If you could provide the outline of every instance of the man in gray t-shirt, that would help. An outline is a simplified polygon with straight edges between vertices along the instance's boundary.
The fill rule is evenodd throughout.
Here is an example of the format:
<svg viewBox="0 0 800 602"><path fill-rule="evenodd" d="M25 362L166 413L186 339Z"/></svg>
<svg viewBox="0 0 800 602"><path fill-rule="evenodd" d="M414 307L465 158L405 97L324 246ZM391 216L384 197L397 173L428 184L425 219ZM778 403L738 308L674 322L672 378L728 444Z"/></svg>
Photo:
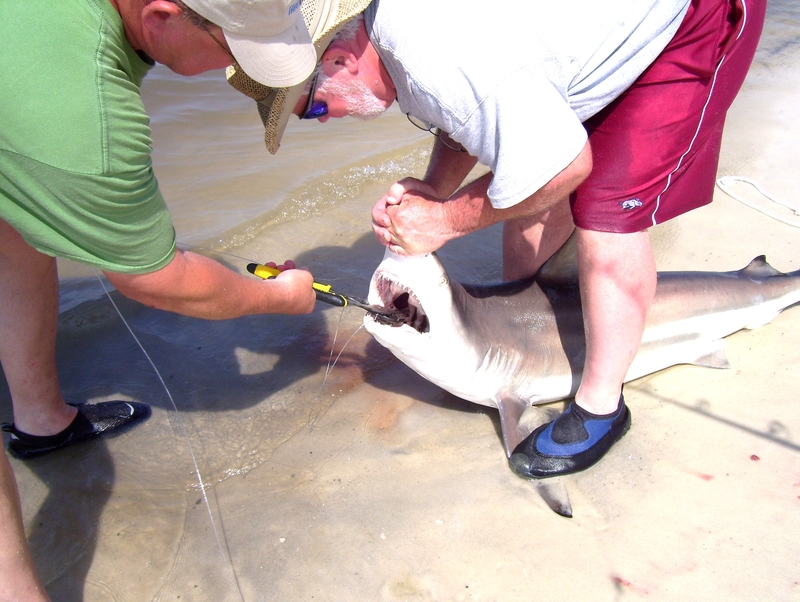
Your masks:
<svg viewBox="0 0 800 602"><path fill-rule="evenodd" d="M628 429L631 418L620 389L640 343L646 315L655 293L656 270L646 228L711 202L724 117L750 66L763 23L766 0L568 0L548 3L518 0L468 9L458 0L374 0L361 19L347 25L333 42L317 45L321 66L310 84L298 86L284 109L262 94L261 115L292 112L304 118L373 117L396 101L411 122L438 136L424 179L407 178L395 183L373 209L373 229L379 241L401 255L434 252L447 241L503 221L504 279L530 276L576 231L587 352L582 380L574 401L558 419L537 429L516 448L510 459L513 469L526 477L541 478L579 471L597 462ZM275 153L286 119L267 119L267 146ZM478 161L491 172L462 187L465 178Z"/></svg>

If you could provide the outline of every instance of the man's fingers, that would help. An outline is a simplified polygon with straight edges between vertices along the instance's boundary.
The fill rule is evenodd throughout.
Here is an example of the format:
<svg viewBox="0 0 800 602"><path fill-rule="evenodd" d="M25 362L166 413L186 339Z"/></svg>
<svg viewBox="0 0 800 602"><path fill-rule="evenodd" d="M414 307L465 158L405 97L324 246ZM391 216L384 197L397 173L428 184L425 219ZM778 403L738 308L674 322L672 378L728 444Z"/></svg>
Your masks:
<svg viewBox="0 0 800 602"><path fill-rule="evenodd" d="M274 262L267 262L265 265L270 268L277 269L282 272L286 270L292 269L296 269L296 263L292 260L286 260L284 263L279 265Z"/></svg>
<svg viewBox="0 0 800 602"><path fill-rule="evenodd" d="M402 198L407 191L406 187L402 184L399 181L391 185L385 197L387 205L394 205L399 204Z"/></svg>
<svg viewBox="0 0 800 602"><path fill-rule="evenodd" d="M391 225L391 220L389 216L384 212L373 214L372 224L373 228L377 236L378 230L384 230L388 229Z"/></svg>
<svg viewBox="0 0 800 602"><path fill-rule="evenodd" d="M384 228L373 224L373 232L375 237L379 243L385 246L389 246L391 242L391 236L389 232Z"/></svg>
<svg viewBox="0 0 800 602"><path fill-rule="evenodd" d="M386 196L375 203L372 212L372 219L374 226L386 228L392 223L386 211Z"/></svg>

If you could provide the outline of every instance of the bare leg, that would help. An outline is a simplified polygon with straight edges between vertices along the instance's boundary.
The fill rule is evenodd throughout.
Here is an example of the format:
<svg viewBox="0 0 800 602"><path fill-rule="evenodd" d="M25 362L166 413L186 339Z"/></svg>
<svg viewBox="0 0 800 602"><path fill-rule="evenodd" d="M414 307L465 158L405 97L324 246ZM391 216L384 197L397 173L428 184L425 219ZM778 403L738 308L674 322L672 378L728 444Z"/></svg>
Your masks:
<svg viewBox="0 0 800 602"><path fill-rule="evenodd" d="M533 275L564 243L574 230L574 226L568 200L565 198L541 214L505 221L503 225L503 279L507 281L523 278Z"/></svg>
<svg viewBox="0 0 800 602"><path fill-rule="evenodd" d="M7 222L0 220L0 359L12 396L15 426L19 430L32 435L52 435L60 432L71 423L78 411L73 407L66 405L61 393L56 367L55 348L58 308L58 279L55 259L33 249Z"/></svg>
<svg viewBox="0 0 800 602"><path fill-rule="evenodd" d="M29 551L24 532L18 489L12 470L5 453L0 453L0 602L12 601L47 602L49 599L36 573Z"/></svg>
<svg viewBox="0 0 800 602"><path fill-rule="evenodd" d="M624 234L578 230L577 246L581 293L586 334L587 353L582 380L576 396L576 404L594 414L608 414L616 410L624 378L640 345L647 313L655 295L656 279L656 267L647 231Z"/></svg>
<svg viewBox="0 0 800 602"><path fill-rule="evenodd" d="M656 268L647 232L624 234L590 231L577 228L577 248L579 275L586 339L586 356L582 380L573 403L555 420L536 429L516 447L509 459L512 469L520 475L530 478L546 478L584 470L601 459L614 443L627 432L631 419L628 407L619 405L620 393L625 376L640 345L647 313L654 297L656 284Z"/></svg>

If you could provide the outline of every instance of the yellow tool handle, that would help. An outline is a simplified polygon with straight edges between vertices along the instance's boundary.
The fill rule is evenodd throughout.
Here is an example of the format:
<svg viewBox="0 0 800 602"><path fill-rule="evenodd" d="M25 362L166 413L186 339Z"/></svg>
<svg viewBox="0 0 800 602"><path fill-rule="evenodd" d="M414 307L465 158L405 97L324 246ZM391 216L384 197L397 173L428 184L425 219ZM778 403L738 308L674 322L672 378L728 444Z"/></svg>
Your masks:
<svg viewBox="0 0 800 602"><path fill-rule="evenodd" d="M317 282L313 282L312 287L316 292L316 296L318 300L334 305L342 307L347 305L347 299L340 295L332 291L332 285ZM254 275L263 279L268 279L276 276L282 272L276 268L272 268L265 265L254 263L247 264L247 270Z"/></svg>

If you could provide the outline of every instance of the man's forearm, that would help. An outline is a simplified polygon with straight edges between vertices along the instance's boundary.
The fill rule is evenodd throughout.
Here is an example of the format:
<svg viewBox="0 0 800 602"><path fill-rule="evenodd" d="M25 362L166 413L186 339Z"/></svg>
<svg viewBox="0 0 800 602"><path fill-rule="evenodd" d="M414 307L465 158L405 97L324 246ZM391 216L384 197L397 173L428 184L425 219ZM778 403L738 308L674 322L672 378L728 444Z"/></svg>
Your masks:
<svg viewBox="0 0 800 602"><path fill-rule="evenodd" d="M457 190L477 162L476 158L465 152L454 151L442 142L441 137L448 136L443 132L440 137L436 138L427 170L423 180L435 188L439 198L447 198ZM458 147L458 143L451 141L448 137L448 144L454 147Z"/></svg>
<svg viewBox="0 0 800 602"><path fill-rule="evenodd" d="M575 190L591 172L591 150L588 141L583 150L571 163L544 186L523 201L506 209L497 209L492 206L487 192L493 176L490 172L468 184L451 195L448 199L447 215L453 230L461 236L500 222L526 216L536 215L548 210Z"/></svg>
<svg viewBox="0 0 800 602"><path fill-rule="evenodd" d="M170 264L159 271L140 275L106 274L113 285L123 294L148 306L189 316L207 319L226 319L261 313L305 313L313 307L313 294L310 274L298 274L266 281L238 274L215 261L195 253L178 251ZM304 288L298 280L307 281Z"/></svg>

